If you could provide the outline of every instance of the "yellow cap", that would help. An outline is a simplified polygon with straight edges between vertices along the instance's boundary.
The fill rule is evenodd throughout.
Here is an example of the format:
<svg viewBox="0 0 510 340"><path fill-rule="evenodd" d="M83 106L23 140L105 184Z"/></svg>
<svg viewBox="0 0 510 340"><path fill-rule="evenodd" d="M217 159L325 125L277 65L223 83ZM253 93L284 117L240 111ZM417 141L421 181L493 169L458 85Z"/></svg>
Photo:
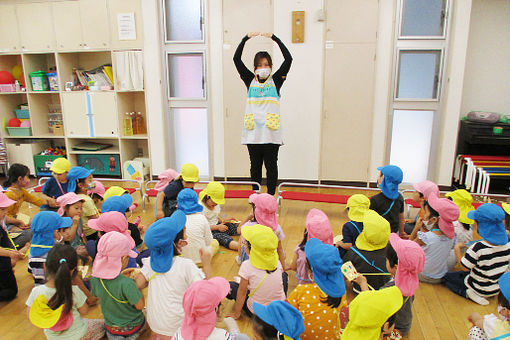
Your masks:
<svg viewBox="0 0 510 340"><path fill-rule="evenodd" d="M199 193L199 200L203 200L204 196L207 195L211 198L214 203L221 205L225 204L225 188L221 183L214 181L208 183L207 187Z"/></svg>
<svg viewBox="0 0 510 340"><path fill-rule="evenodd" d="M184 181L189 182L198 182L199 180L199 171L197 167L193 164L192 163L182 164L180 176Z"/></svg>
<svg viewBox="0 0 510 340"><path fill-rule="evenodd" d="M463 189L459 189L452 192L446 194L445 196L451 198L458 207L460 211L460 214L458 220L459 222L469 224L473 224L474 220L468 218L467 215L469 211L475 210L474 206L472 205L473 199L471 195L467 190Z"/></svg>
<svg viewBox="0 0 510 340"><path fill-rule="evenodd" d="M375 340L379 339L381 333L381 329L388 319L402 307L403 303L403 298L402 294L397 286L394 286L386 288L372 291L363 291L354 299L349 306L349 321L342 335L342 340Z"/></svg>
<svg viewBox="0 0 510 340"><path fill-rule="evenodd" d="M349 219L355 222L362 222L364 216L366 212L370 207L370 201L366 195L360 194L355 194L349 197L347 202L348 214Z"/></svg>
<svg viewBox="0 0 510 340"><path fill-rule="evenodd" d="M48 329L54 326L59 320L63 310L63 305L59 306L57 309L53 310L48 306L48 301L44 295L39 295L34 301L30 309L29 314L29 318L32 324L33 324L37 327L44 329Z"/></svg>
<svg viewBox="0 0 510 340"><path fill-rule="evenodd" d="M502 207L506 214L510 215L510 204L506 203L502 203Z"/></svg>
<svg viewBox="0 0 510 340"><path fill-rule="evenodd" d="M112 186L107 190L105 191L103 199L105 201L109 198L113 196L121 196L127 192L125 189L119 186Z"/></svg>
<svg viewBox="0 0 510 340"><path fill-rule="evenodd" d="M372 251L381 249L385 247L388 243L389 237L391 230L389 222L385 218L381 217L378 213L372 210L368 210L365 214L363 220L363 230L356 240L356 247L361 250Z"/></svg>
<svg viewBox="0 0 510 340"><path fill-rule="evenodd" d="M278 248L278 239L277 237L271 228L258 224L251 226L246 226L242 228L242 236L251 244L250 255L250 263L256 268L264 270L272 270L276 269L278 261L277 246Z"/></svg>
<svg viewBox="0 0 510 340"><path fill-rule="evenodd" d="M53 161L49 171L51 171L56 174L62 174L68 172L71 168L71 163L66 158L62 157L61 157L54 160Z"/></svg>

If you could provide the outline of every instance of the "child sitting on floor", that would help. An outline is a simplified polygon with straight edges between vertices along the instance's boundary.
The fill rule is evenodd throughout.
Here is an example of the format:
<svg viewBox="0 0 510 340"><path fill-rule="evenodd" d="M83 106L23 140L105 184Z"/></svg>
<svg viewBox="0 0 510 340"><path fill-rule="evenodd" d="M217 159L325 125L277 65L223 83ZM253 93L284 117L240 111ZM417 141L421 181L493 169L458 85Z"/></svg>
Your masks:
<svg viewBox="0 0 510 340"><path fill-rule="evenodd" d="M135 258L138 254L132 250L134 243L131 237L127 236L116 231L112 231L102 236L98 243L98 250L93 264L91 286L92 294L100 299L101 309L105 319L106 330L108 338L120 338L137 339L142 328L145 322L145 318L142 311L145 306L145 301L143 295L132 278L121 275L122 270L126 268L129 258Z"/></svg>
<svg viewBox="0 0 510 340"><path fill-rule="evenodd" d="M416 191L413 192L412 199L420 205L420 209L414 220L406 219L406 223L404 229L407 235L411 235L417 225L419 229L422 225L422 220L425 214L424 205L430 195L434 195L439 196L439 187L432 181L427 180L425 181L413 184L413 186Z"/></svg>
<svg viewBox="0 0 510 340"><path fill-rule="evenodd" d="M489 301L485 298L499 294L499 290L498 279L508 270L508 266L510 259L510 243L503 223L504 213L500 207L491 203L482 204L477 210L468 212L468 218L475 220L473 227L478 228L478 232L482 239L471 245L462 257L462 250L467 246L463 243L458 243L455 247L455 252L459 266L463 270L459 272L451 272L446 274L443 280L447 287L455 293L482 305L488 305Z"/></svg>
<svg viewBox="0 0 510 340"><path fill-rule="evenodd" d="M402 238L406 236L404 229L405 220L404 215L404 209L405 205L403 196L399 192L398 187L403 179L403 172L398 166L390 165L377 168L380 172L377 182L378 185L381 189L381 193L375 195L370 198L370 209L375 211L389 222L391 227L391 232L398 232Z"/></svg>
<svg viewBox="0 0 510 340"><path fill-rule="evenodd" d="M473 244L473 231L471 225L475 222L467 217L467 213L475 209L472 204L473 198L469 192L463 189L459 189L444 195L451 200L459 207L460 213L458 220L453 222L455 231L456 243ZM457 262L454 250L452 248L448 261L448 268L450 272Z"/></svg>
<svg viewBox="0 0 510 340"><path fill-rule="evenodd" d="M382 217L376 212L372 210L368 210L363 217L363 230L356 240L355 245L350 248L344 257L344 262L351 261L353 265L359 273L370 273L367 279L369 285L376 289L381 288L389 279L389 274L386 270L386 264L385 249L387 245L390 232L390 225L388 221ZM355 282L353 282L353 289L356 293L360 293L360 286Z"/></svg>
<svg viewBox="0 0 510 340"><path fill-rule="evenodd" d="M52 175L44 185L42 189L42 193L48 197L55 199L67 193L68 181L67 174L71 168L71 164L65 157L61 157L54 160L50 168ZM40 210L52 210L56 212L57 208L46 205L42 205Z"/></svg>
<svg viewBox="0 0 510 340"><path fill-rule="evenodd" d="M163 204L165 196L164 191L167 186L175 179L179 177L179 173L175 170L170 168L164 171L158 175L159 182L153 187L158 193L156 197L156 218L160 218L164 217ZM158 214L159 211L159 216Z"/></svg>
<svg viewBox="0 0 510 340"><path fill-rule="evenodd" d="M296 246L292 262L287 266L286 270L291 270L296 271L296 277L298 281L298 284L305 284L314 282L309 274L309 270L306 262L307 258L305 254L305 246L310 238L316 238L326 244L333 245L333 235L328 217L325 213L317 209L311 209L308 214L306 220L306 227L304 232L303 239L300 244Z"/></svg>
<svg viewBox="0 0 510 340"><path fill-rule="evenodd" d="M423 219L422 231L415 230L411 236L411 240L417 242L424 250L426 257L424 270L419 275L420 281L433 284L441 283L443 277L448 270L447 264L450 251L453 247L455 234L454 230L453 221L457 221L459 214L459 208L450 200L443 198L439 198L434 195L430 195L425 205L425 215Z"/></svg>
<svg viewBox="0 0 510 340"><path fill-rule="evenodd" d="M364 194L354 194L348 199L346 208L348 212L349 221L343 225L341 238L342 239L335 243L338 248L341 257L343 258L347 252L355 243L357 238L363 229L363 225L362 221L364 215L370 206L370 200Z"/></svg>
<svg viewBox="0 0 510 340"><path fill-rule="evenodd" d="M195 185L195 183L199 181L199 170L194 164L188 163L182 165L181 172L177 178L176 178L167 185L164 190L164 197L160 204L158 200L157 219L165 217L171 216L177 208L177 197L181 190L186 188L193 189Z"/></svg>
<svg viewBox="0 0 510 340"><path fill-rule="evenodd" d="M239 243L233 240L232 236L240 235L240 223L227 222L232 219L223 220L219 217L221 210L220 204L221 205L225 204L225 188L221 183L213 181L208 183L207 187L199 193L200 204L204 207L202 213L208 221L212 232L213 238L218 241L220 245L228 249L235 250L239 250Z"/></svg>
<svg viewBox="0 0 510 340"><path fill-rule="evenodd" d="M271 340L283 340L288 339L299 340L301 335L305 330L303 318L297 309L285 302L281 301L274 301L265 306L254 302L254 310L255 314L252 320L253 333L257 336L256 339Z"/></svg>
<svg viewBox="0 0 510 340"><path fill-rule="evenodd" d="M481 315L475 312L469 315L468 319L473 325L469 333L469 340L507 339L510 334L510 325L509 321L510 317L510 273L507 272L500 277L499 282L500 291L498 294L498 304L497 308L498 316L491 314L486 315L482 317Z"/></svg>
<svg viewBox="0 0 510 340"><path fill-rule="evenodd" d="M77 264L78 260L75 250L71 246L63 244L57 244L48 252L45 266L46 268L47 281L44 285L40 285L33 288L26 302L29 309L29 318L32 324L43 329L47 339L83 339L98 340L103 338L105 333L103 319L86 319L82 317L88 313L87 298L77 286L72 285L72 280L77 274ZM39 214L52 213L56 220L59 216L54 212L42 212Z"/></svg>
<svg viewBox="0 0 510 340"><path fill-rule="evenodd" d="M156 339L170 339L182 324L184 315L182 302L186 289L194 282L211 277L211 255L207 249L202 249L200 253L203 272L190 259L180 256L182 249L186 244L186 215L178 209L171 217L158 220L149 227L145 235L145 243L151 251L150 257L143 259L143 267L135 280L139 288L149 287L147 302L147 321L154 334Z"/></svg>
<svg viewBox="0 0 510 340"><path fill-rule="evenodd" d="M182 251L182 255L187 258L192 259L197 264L201 263L200 253L200 249L206 248L211 252L212 256L218 251L219 245L217 240L213 239L210 227L208 222L204 215L201 214L203 207L198 202L198 196L193 189L184 189L177 195L178 209L186 214L186 231L188 239L187 244Z"/></svg>
<svg viewBox="0 0 510 340"><path fill-rule="evenodd" d="M100 181L96 180L93 183L93 188L88 190L88 194L92 199L98 211L101 211L101 207L103 202L104 202L104 197L106 190L104 186Z"/></svg>
<svg viewBox="0 0 510 340"><path fill-rule="evenodd" d="M302 339L339 339L340 330L339 327L339 316L341 307L348 305L346 299L341 297L345 296L345 285L343 276L341 271L342 261L338 252L334 246L326 244L315 238L311 238L306 244L305 249L310 275L314 279L315 283L303 284L298 285L294 291L289 295L288 300L291 305L298 309L303 316L306 326L305 331L302 335Z"/></svg>
<svg viewBox="0 0 510 340"><path fill-rule="evenodd" d="M88 194L88 190L94 189L94 182L92 174L93 170L89 170L82 167L77 166L72 168L71 169L67 176L70 182L68 186L69 192L74 192L83 200L81 217L82 225L82 232L86 240L96 239L97 237L96 231L88 227L88 221L99 217L99 212L93 200Z"/></svg>
<svg viewBox="0 0 510 340"><path fill-rule="evenodd" d="M102 213L114 211L122 213L127 221L131 217L132 211L136 208L131 195L129 194L124 194L120 196L112 196L105 200L102 207ZM128 229L132 238L135 242L137 248L143 246L143 240L141 236L140 227L133 223L128 222Z"/></svg>
<svg viewBox="0 0 510 340"><path fill-rule="evenodd" d="M231 290L227 298L236 300L234 308L233 318L238 319L241 315L243 309L249 317L253 314L253 303L256 302L266 305L275 300L285 300L286 298L282 276L283 270L281 263L278 260L277 248L278 240L271 228L261 225L243 226L242 233L245 244L245 248L249 256L249 261L244 261L239 270L240 283L234 282L230 282Z"/></svg>

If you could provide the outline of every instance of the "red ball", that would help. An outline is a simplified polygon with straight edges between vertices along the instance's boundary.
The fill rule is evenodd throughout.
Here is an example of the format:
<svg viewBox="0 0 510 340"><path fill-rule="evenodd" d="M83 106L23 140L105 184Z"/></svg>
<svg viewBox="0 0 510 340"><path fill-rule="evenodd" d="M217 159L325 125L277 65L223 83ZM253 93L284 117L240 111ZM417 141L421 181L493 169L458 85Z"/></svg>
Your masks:
<svg viewBox="0 0 510 340"><path fill-rule="evenodd" d="M0 84L12 84L16 81L15 80L11 73L7 71L0 71Z"/></svg>
<svg viewBox="0 0 510 340"><path fill-rule="evenodd" d="M8 123L8 127L20 127L21 123L20 119L16 118L11 118Z"/></svg>

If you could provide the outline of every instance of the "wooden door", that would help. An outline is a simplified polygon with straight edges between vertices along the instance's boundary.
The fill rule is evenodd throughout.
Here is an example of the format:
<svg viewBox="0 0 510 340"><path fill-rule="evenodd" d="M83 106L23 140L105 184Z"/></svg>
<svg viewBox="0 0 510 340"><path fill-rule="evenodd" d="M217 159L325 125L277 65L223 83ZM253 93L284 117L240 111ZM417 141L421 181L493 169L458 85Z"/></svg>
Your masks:
<svg viewBox="0 0 510 340"><path fill-rule="evenodd" d="M64 124L66 135L72 137L90 137L89 126L89 121L87 113L87 104L85 94L85 92L63 92L61 95Z"/></svg>
<svg viewBox="0 0 510 340"><path fill-rule="evenodd" d="M115 92L89 92L91 100L91 109L94 125L94 137L115 137L119 136L118 122Z"/></svg>
<svg viewBox="0 0 510 340"><path fill-rule="evenodd" d="M241 39L250 31L273 32L273 5L271 0L223 0L224 47L223 52L224 115L225 175L229 177L250 177L250 164L248 152L246 146L241 145L241 138L243 119L246 104L247 90L236 69L233 62L233 55ZM266 38L258 37L250 39L246 44L243 53L243 61L248 68L253 71L253 58L256 52L263 50L272 54L274 42Z"/></svg>
<svg viewBox="0 0 510 340"><path fill-rule="evenodd" d="M20 43L16 11L15 5L0 5L0 13L2 13L2 17L0 21L0 53L13 53L20 52Z"/></svg>
<svg viewBox="0 0 510 340"><path fill-rule="evenodd" d="M106 0L80 0L80 12L83 40L83 49L105 49L110 47L110 28Z"/></svg>
<svg viewBox="0 0 510 340"><path fill-rule="evenodd" d="M321 141L321 167L320 176L321 180L353 181L367 182L369 173L373 112L376 39L378 11L378 0L327 0L328 19L326 40L323 103L323 115Z"/></svg>
<svg viewBox="0 0 510 340"><path fill-rule="evenodd" d="M80 3L73 1L66 1L64 2L56 2L52 3L53 15L55 19L54 24L55 33L57 48L59 50L77 50L81 49L83 45L82 30L82 24L80 18Z"/></svg>
<svg viewBox="0 0 510 340"><path fill-rule="evenodd" d="M32 3L18 4L16 8L21 45L22 50L27 52L36 51L47 51L54 50L55 44L55 39L53 27L53 18L51 8L51 4L46 2L40 3Z"/></svg>

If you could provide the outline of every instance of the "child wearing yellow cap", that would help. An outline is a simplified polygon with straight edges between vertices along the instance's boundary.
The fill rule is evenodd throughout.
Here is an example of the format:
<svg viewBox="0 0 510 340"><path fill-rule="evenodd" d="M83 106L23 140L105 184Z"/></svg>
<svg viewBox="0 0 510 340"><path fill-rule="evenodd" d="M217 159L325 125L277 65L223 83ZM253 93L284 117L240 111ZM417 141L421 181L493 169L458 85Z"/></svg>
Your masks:
<svg viewBox="0 0 510 340"><path fill-rule="evenodd" d="M345 255L350 248L354 245L357 238L361 233L363 229L363 217L365 213L370 207L370 201L367 196L360 194L354 194L348 199L346 208L348 212L349 221L344 224L342 228L342 239L336 242L335 243L339 250L341 258Z"/></svg>
<svg viewBox="0 0 510 340"><path fill-rule="evenodd" d="M67 174L71 168L71 163L65 157L61 157L54 160L50 168L52 175L44 185L42 189L42 193L48 197L55 199L63 195L68 192L67 188L68 184ZM51 210L55 211L58 210L47 205L41 206L41 210Z"/></svg>
<svg viewBox="0 0 510 340"><path fill-rule="evenodd" d="M199 180L199 171L195 164L187 163L182 165L180 173L178 177L170 182L164 189L164 199L157 202L157 209L156 218L158 219L171 216L177 208L177 197L180 191L186 188L193 189L195 185Z"/></svg>

